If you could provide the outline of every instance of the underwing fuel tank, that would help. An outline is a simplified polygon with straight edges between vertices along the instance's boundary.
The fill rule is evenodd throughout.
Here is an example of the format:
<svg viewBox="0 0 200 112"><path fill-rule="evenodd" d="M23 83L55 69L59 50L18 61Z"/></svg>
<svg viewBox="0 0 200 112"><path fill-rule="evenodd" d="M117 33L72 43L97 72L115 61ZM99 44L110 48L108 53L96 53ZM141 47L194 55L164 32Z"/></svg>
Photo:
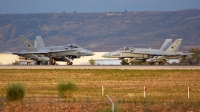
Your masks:
<svg viewBox="0 0 200 112"><path fill-rule="evenodd" d="M38 57L38 61L49 61L50 59L51 58L45 57Z"/></svg>
<svg viewBox="0 0 200 112"><path fill-rule="evenodd" d="M45 61L43 62L48 61L50 60L50 58L42 56L39 57L36 55L35 55L30 58L36 61Z"/></svg>
<svg viewBox="0 0 200 112"><path fill-rule="evenodd" d="M138 62L143 62L143 60L141 59L135 58L131 61Z"/></svg>
<svg viewBox="0 0 200 112"><path fill-rule="evenodd" d="M145 60L147 61L145 62L163 62L164 60L165 59L160 59L150 58Z"/></svg>

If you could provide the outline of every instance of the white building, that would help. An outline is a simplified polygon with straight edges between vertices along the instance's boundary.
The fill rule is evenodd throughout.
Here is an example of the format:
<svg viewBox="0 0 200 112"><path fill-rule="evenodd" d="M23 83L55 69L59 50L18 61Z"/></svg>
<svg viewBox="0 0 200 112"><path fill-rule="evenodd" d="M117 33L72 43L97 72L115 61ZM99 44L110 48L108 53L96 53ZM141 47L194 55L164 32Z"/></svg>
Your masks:
<svg viewBox="0 0 200 112"><path fill-rule="evenodd" d="M1 53L0 56L0 65L13 65L13 63L16 63L14 62L19 61L19 56L11 54Z"/></svg>

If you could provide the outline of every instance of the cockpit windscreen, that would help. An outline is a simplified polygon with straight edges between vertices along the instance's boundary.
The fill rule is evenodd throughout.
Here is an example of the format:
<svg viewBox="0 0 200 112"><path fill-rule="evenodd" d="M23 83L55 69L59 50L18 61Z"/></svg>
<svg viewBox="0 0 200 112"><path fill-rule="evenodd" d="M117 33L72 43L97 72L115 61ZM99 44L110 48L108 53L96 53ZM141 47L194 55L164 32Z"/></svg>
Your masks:
<svg viewBox="0 0 200 112"><path fill-rule="evenodd" d="M131 47L124 47L122 48L118 49L120 50L133 50L135 48Z"/></svg>
<svg viewBox="0 0 200 112"><path fill-rule="evenodd" d="M74 44L69 44L68 47L74 48L78 48L80 47Z"/></svg>

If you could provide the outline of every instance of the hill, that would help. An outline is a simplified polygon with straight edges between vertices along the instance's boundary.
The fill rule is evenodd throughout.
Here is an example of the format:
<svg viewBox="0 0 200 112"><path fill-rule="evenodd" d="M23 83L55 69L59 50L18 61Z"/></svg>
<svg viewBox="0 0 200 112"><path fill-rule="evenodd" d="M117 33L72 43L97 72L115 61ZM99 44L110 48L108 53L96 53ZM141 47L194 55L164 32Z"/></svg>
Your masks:
<svg viewBox="0 0 200 112"><path fill-rule="evenodd" d="M181 48L182 50L184 46L196 46L200 45L200 10L194 9L190 9L186 10L160 12L156 11L136 12L119 12L97 13L64 13L53 13L31 14L0 14L0 51L17 51L23 49L25 49L18 37L23 35L30 39L32 43L36 36L41 35L44 39L44 41L47 46L54 45L63 45L73 43L78 45L89 49L95 51L112 51L124 46L143 47L160 48L160 47L166 38L173 38L171 39L182 38L183 40Z"/></svg>

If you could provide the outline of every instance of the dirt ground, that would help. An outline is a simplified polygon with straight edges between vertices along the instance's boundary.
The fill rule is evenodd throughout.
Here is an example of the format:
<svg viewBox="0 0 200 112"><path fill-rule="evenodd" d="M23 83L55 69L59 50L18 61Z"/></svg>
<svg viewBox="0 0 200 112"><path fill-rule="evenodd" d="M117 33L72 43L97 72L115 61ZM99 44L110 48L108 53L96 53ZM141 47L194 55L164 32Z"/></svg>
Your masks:
<svg viewBox="0 0 200 112"><path fill-rule="evenodd" d="M116 111L128 112L133 111L144 111L148 110L153 111L161 111L165 112L169 111L199 111L200 105L200 70L139 70L99 69L0 69L0 93L1 97L0 104L0 110L9 111L45 111L58 111L79 112L96 111L105 112L110 111L110 103L105 95L109 95L109 96L114 102ZM5 99L6 95L6 85L16 82L22 82L26 84L27 89L25 98L21 101L8 101ZM57 85L60 80L68 81L72 81L78 85L78 91L74 93L72 97L68 98L62 98L58 100L58 96ZM144 85L146 88L146 96L144 99ZM188 99L188 85L190 88L190 95ZM102 85L104 88L104 93L102 97Z"/></svg>

